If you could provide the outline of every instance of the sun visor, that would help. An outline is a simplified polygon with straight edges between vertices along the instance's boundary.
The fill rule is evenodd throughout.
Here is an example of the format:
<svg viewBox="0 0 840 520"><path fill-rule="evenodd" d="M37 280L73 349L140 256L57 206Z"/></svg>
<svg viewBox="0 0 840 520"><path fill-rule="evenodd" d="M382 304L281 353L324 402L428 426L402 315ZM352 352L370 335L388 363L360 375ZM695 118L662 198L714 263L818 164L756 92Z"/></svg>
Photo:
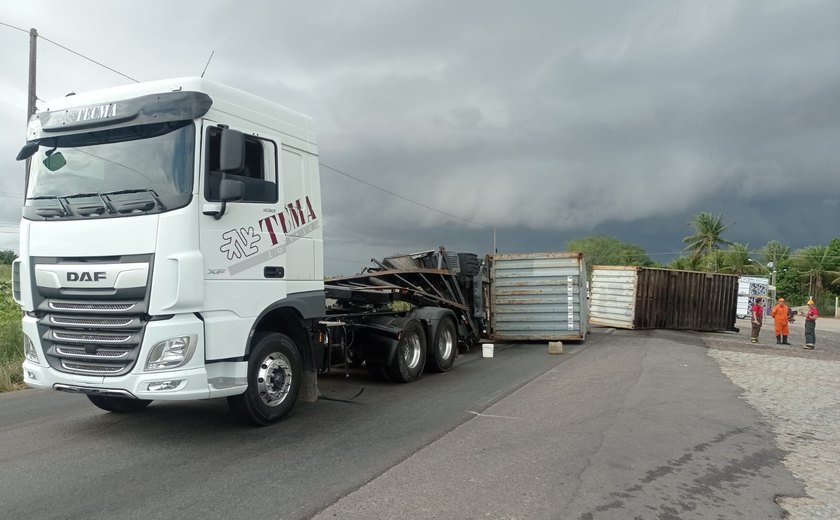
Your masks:
<svg viewBox="0 0 840 520"><path fill-rule="evenodd" d="M212 104L212 100L207 94L199 92L170 92L143 96L135 98L69 108L61 110L40 112L33 117L40 121L40 129L35 128L35 135L28 136L29 141L85 129L102 129L176 121L193 120L206 114Z"/></svg>

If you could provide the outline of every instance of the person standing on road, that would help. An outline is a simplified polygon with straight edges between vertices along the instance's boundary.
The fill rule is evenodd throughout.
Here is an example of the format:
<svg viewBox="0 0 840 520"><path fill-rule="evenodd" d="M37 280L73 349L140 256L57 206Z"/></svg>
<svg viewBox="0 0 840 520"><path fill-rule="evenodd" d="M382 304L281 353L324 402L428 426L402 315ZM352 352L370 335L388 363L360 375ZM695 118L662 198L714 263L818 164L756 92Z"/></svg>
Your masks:
<svg viewBox="0 0 840 520"><path fill-rule="evenodd" d="M758 343L759 334L762 326L764 310L762 298L756 298L752 307L752 324L751 343Z"/></svg>
<svg viewBox="0 0 840 520"><path fill-rule="evenodd" d="M782 344L789 345L787 338L789 333L788 322L788 316L789 308L785 303L784 298L778 298L778 302L771 311L771 315L774 319L776 339L777 344Z"/></svg>
<svg viewBox="0 0 840 520"><path fill-rule="evenodd" d="M807 304L809 308L805 318L805 344L802 348L809 350L814 350L816 338L815 335L815 323L818 317L818 312L813 300L808 300Z"/></svg>

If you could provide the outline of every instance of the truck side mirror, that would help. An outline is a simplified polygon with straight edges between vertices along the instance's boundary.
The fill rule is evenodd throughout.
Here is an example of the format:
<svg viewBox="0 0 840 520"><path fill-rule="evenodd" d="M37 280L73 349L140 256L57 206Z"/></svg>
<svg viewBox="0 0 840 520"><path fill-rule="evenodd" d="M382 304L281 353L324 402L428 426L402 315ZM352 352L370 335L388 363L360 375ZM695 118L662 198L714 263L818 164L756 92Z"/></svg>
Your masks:
<svg viewBox="0 0 840 520"><path fill-rule="evenodd" d="M240 200L244 198L244 192L245 190L243 181L224 178L220 182L219 192L220 194L219 200L223 202Z"/></svg>
<svg viewBox="0 0 840 520"><path fill-rule="evenodd" d="M241 132L227 128L222 130L220 143L219 172L236 174L240 172L244 169L245 159L245 139Z"/></svg>
<svg viewBox="0 0 840 520"><path fill-rule="evenodd" d="M39 148L39 144L35 142L27 142L22 148L18 154L16 158L17 161L28 159L37 152Z"/></svg>
<svg viewBox="0 0 840 520"><path fill-rule="evenodd" d="M228 179L223 176L220 182L219 191L220 209L212 211L205 211L204 214L213 216L215 220L220 220L225 213L227 202L240 200L244 198L245 188L244 182L239 180Z"/></svg>

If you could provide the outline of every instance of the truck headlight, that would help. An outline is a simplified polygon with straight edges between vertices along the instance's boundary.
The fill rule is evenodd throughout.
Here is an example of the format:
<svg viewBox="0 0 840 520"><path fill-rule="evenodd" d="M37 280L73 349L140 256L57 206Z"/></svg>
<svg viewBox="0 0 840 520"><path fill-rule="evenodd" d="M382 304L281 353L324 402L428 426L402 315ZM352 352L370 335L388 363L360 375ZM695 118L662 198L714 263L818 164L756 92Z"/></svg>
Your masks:
<svg viewBox="0 0 840 520"><path fill-rule="evenodd" d="M182 336L168 339L158 343L151 349L146 365L146 370L153 371L177 368L187 363L191 358L194 352L197 340L195 336Z"/></svg>
<svg viewBox="0 0 840 520"><path fill-rule="evenodd" d="M24 350L25 358L31 362L35 364L40 364L39 358L38 354L37 349L33 341L26 335L24 335Z"/></svg>

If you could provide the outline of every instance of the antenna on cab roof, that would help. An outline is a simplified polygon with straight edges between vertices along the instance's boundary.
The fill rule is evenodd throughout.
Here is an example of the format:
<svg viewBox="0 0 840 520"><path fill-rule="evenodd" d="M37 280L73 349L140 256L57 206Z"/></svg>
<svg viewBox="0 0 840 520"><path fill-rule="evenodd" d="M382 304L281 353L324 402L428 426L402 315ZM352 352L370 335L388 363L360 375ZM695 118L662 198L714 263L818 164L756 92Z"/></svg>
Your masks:
<svg viewBox="0 0 840 520"><path fill-rule="evenodd" d="M203 78L210 63L210 61L211 61L215 51L211 51L211 54L207 62L203 71L202 70L201 78Z"/></svg>

